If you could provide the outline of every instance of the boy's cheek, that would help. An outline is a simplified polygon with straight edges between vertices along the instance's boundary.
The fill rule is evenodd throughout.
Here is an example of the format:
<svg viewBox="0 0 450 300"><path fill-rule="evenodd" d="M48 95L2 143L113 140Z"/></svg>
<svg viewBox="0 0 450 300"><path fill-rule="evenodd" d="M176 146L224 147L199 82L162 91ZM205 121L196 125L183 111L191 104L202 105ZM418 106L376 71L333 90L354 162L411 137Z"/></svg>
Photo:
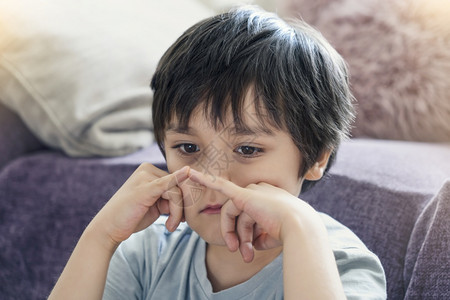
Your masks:
<svg viewBox="0 0 450 300"><path fill-rule="evenodd" d="M251 184L256 184L262 182L273 185L274 179L269 175L273 173L273 170L258 169L254 171L252 170L239 169L234 171L230 177L230 181L239 186L245 187Z"/></svg>
<svg viewBox="0 0 450 300"><path fill-rule="evenodd" d="M260 170L257 172L247 173L243 171L235 173L238 174L232 178L233 183L242 187L245 187L251 184L265 183L273 186L277 188L281 188L294 195L297 196L300 190L302 181L301 179L297 180L294 179L295 177L290 176L281 171L267 169L269 170Z"/></svg>
<svg viewBox="0 0 450 300"><path fill-rule="evenodd" d="M179 166L175 163L174 163L172 159L170 159L169 154L166 159L167 167L169 173L172 173L179 169L180 169L183 167L180 163Z"/></svg>

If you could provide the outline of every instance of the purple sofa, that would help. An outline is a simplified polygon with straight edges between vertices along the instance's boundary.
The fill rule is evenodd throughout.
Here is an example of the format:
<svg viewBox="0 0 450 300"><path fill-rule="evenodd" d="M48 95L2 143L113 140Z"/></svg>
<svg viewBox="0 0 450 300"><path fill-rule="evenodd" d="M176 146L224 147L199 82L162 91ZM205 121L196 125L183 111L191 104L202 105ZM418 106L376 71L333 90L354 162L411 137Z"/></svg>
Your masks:
<svg viewBox="0 0 450 300"><path fill-rule="evenodd" d="M450 299L450 145L378 140L355 139L343 144L338 153L337 160L329 175L318 183L314 188L300 196L319 210L329 214L349 227L379 256L386 272L389 299ZM141 162L147 161L164 168L164 161L155 144L135 154L122 157L81 159L70 158L59 152L46 148L35 139L17 117L5 108L0 107L0 299L44 299L50 291L84 228L95 214Z"/></svg>

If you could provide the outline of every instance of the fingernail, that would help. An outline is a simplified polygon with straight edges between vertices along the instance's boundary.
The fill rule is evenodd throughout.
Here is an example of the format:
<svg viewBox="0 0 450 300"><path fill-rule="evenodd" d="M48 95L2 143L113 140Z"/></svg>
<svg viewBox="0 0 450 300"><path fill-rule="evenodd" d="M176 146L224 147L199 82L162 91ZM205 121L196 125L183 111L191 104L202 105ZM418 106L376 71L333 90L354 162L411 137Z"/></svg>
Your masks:
<svg viewBox="0 0 450 300"><path fill-rule="evenodd" d="M187 171L188 171L187 174L189 177L189 166L184 166L184 167L180 169L175 172L178 176L178 174L183 174Z"/></svg>
<svg viewBox="0 0 450 300"><path fill-rule="evenodd" d="M201 173L193 169L190 169L189 177L193 179L195 179L199 177Z"/></svg>
<svg viewBox="0 0 450 300"><path fill-rule="evenodd" d="M175 226L171 220L168 220L166 224L166 228L171 232L172 232L176 229L174 228Z"/></svg>

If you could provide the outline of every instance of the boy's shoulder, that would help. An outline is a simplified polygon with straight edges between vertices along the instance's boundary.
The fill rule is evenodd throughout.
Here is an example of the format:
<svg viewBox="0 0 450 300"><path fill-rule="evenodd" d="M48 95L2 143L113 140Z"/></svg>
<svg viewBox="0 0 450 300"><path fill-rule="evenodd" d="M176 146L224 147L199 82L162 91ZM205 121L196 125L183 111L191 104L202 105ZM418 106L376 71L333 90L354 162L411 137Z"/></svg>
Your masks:
<svg viewBox="0 0 450 300"><path fill-rule="evenodd" d="M327 230L329 238L331 249L353 248L357 248L363 250L367 250L367 248L357 235L350 229L332 217L325 213L319 212L319 214Z"/></svg>

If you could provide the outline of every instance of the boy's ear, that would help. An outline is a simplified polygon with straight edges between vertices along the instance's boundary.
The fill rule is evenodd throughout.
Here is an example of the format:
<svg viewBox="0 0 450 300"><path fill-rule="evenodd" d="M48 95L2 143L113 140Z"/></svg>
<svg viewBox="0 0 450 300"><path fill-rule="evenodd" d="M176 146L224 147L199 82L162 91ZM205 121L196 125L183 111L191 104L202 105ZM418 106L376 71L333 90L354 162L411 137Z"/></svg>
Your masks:
<svg viewBox="0 0 450 300"><path fill-rule="evenodd" d="M322 152L322 153L318 158L318 159L315 163L306 173L304 177L307 180L311 181L315 181L321 179L324 173L328 163L329 157L330 159L331 151L327 150Z"/></svg>

